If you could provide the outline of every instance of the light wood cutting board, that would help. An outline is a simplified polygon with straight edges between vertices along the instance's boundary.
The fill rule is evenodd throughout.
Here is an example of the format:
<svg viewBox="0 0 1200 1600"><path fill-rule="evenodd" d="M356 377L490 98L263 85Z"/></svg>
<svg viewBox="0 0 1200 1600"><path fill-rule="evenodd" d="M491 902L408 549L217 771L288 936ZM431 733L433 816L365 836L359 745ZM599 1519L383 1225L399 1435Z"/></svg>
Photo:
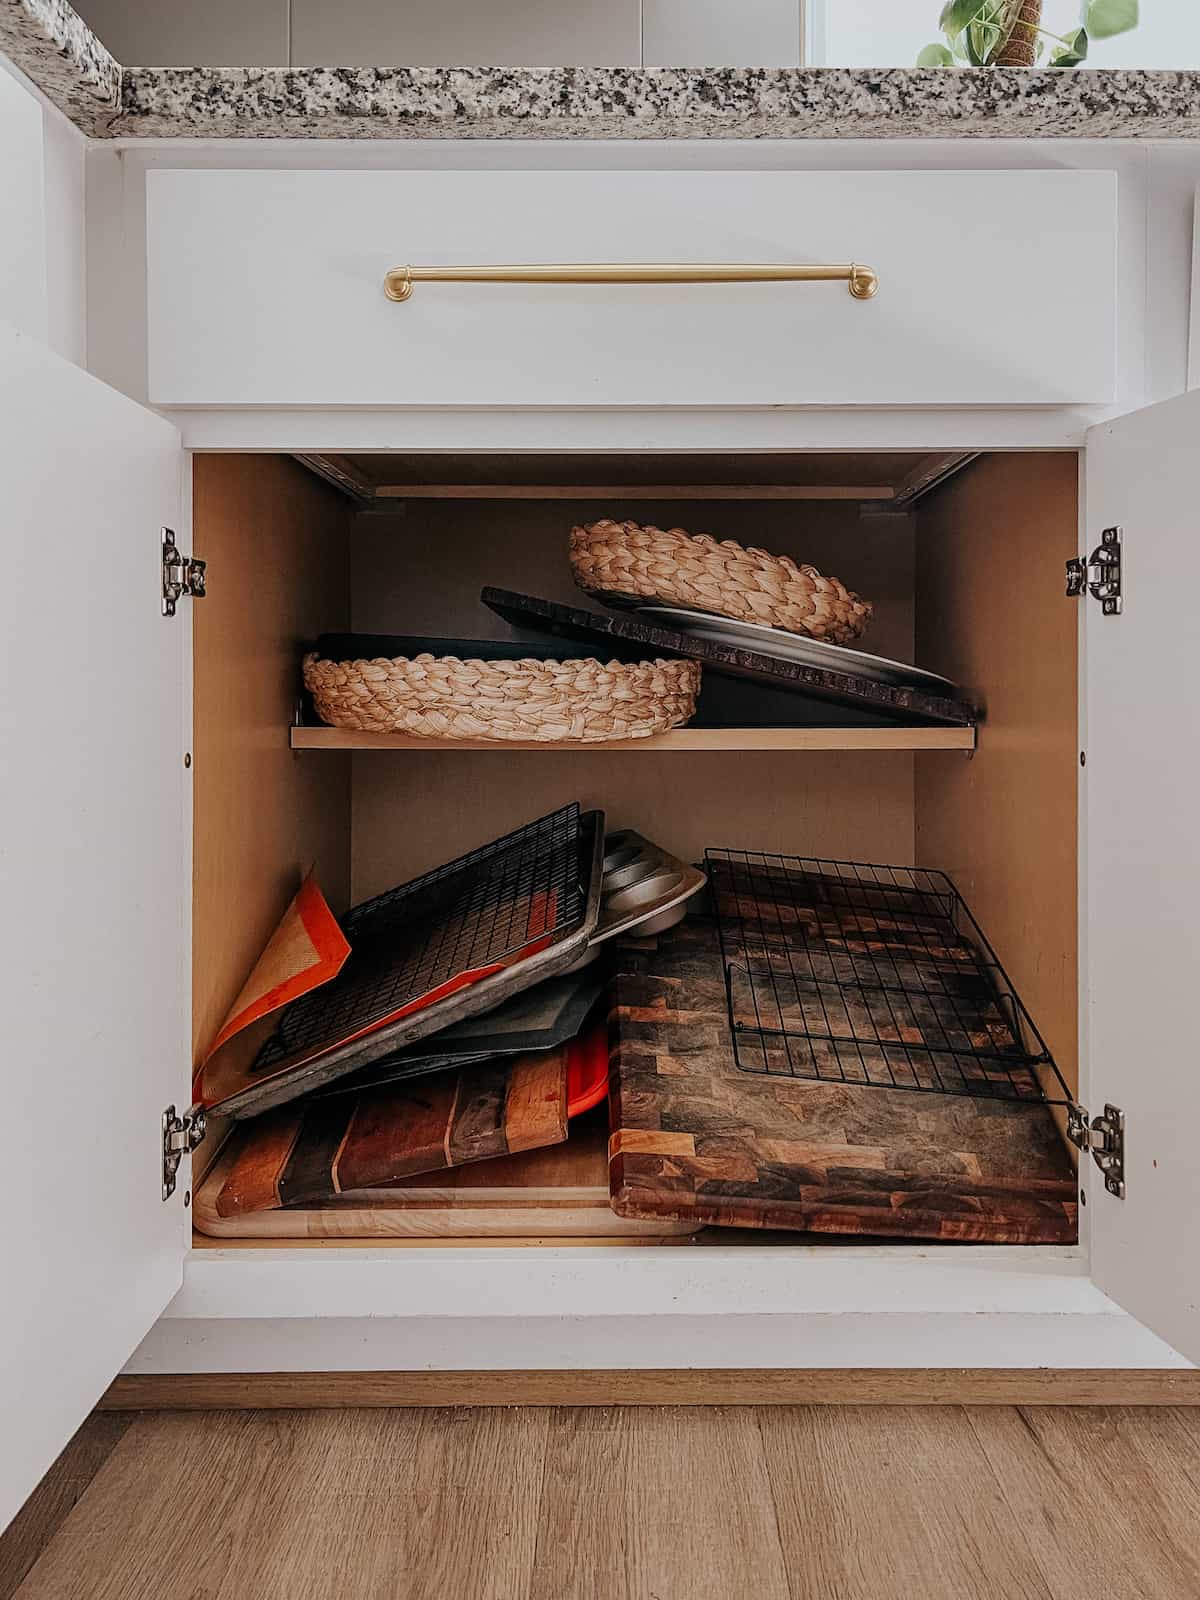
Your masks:
<svg viewBox="0 0 1200 1600"><path fill-rule="evenodd" d="M346 1193L319 1206L281 1209L221 1217L215 1206L237 1153L231 1147L222 1152L196 1192L193 1217L198 1231L215 1239L272 1241L284 1239L329 1240L404 1238L672 1238L698 1232L698 1223L619 1219L610 1208L607 1157L607 1112L602 1107L572 1122L568 1142L411 1178L400 1186Z"/></svg>

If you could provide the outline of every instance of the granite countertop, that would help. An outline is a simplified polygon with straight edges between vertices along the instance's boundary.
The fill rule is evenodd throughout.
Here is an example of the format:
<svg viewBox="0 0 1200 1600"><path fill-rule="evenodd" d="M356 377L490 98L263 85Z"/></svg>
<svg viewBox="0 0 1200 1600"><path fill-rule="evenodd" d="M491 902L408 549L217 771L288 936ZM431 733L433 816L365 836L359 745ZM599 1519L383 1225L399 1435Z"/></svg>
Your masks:
<svg viewBox="0 0 1200 1600"><path fill-rule="evenodd" d="M123 68L64 0L0 0L0 48L84 131L97 138L478 138L609 139L792 138L1200 138L1200 72L874 69L380 67L376 68Z"/></svg>

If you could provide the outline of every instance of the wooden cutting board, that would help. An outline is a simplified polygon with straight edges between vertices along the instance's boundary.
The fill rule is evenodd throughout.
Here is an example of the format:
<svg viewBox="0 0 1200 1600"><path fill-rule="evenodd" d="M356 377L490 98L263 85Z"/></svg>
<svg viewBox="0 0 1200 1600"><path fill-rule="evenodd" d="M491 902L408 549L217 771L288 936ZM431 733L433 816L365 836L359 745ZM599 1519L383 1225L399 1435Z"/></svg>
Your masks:
<svg viewBox="0 0 1200 1600"><path fill-rule="evenodd" d="M197 1231L216 1240L304 1240L484 1238L666 1239L684 1237L698 1231L699 1223L618 1218L610 1208L607 1157L607 1112L602 1106L571 1123L569 1140L560 1144L416 1177L394 1187L344 1194L319 1205L221 1217L215 1205L237 1153L228 1145L196 1191L193 1210Z"/></svg>
<svg viewBox="0 0 1200 1600"><path fill-rule="evenodd" d="M567 1047L554 1051L538 1052L346 1094L296 1101L250 1121L232 1135L225 1181L215 1200L215 1213L226 1218L283 1207L321 1203L344 1192L382 1187L409 1176L560 1143L567 1135Z"/></svg>
<svg viewBox="0 0 1200 1600"><path fill-rule="evenodd" d="M693 917L656 939L630 940L621 948L611 1016L610 1178L614 1209L620 1217L685 1219L717 1225L998 1243L1073 1243L1077 1236L1074 1168L1046 1106L743 1073L734 1065L721 958L712 919Z"/></svg>

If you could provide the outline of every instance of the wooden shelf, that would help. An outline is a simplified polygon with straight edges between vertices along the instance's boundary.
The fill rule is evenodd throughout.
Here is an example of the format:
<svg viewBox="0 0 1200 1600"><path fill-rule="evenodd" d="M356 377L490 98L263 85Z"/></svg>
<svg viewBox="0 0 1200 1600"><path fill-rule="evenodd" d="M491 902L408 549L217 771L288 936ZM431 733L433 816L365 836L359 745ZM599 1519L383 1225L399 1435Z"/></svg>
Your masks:
<svg viewBox="0 0 1200 1600"><path fill-rule="evenodd" d="M294 750L484 751L499 753L524 750L547 751L709 752L714 751L863 751L974 750L975 728L961 726L897 728L686 728L649 738L593 743L541 743L529 742L426 739L399 734L360 733L330 727L307 726L291 728L291 745Z"/></svg>
<svg viewBox="0 0 1200 1600"><path fill-rule="evenodd" d="M678 453L509 455L392 453L349 455L298 454L295 459L346 495L359 509L396 510L398 501L421 500L670 502L777 501L879 502L904 510L974 457L962 452L947 454L800 451L701 457Z"/></svg>

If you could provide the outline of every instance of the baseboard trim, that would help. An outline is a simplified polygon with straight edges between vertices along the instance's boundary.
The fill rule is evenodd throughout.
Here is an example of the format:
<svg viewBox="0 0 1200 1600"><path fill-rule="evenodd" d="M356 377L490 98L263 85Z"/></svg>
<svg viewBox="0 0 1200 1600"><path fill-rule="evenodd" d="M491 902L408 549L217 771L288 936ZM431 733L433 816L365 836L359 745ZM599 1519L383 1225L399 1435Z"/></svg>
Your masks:
<svg viewBox="0 0 1200 1600"><path fill-rule="evenodd" d="M98 1404L102 1410L181 1409L241 1409L464 1406L802 1405L1200 1405L1200 1370L964 1369L868 1369L835 1369L342 1372L128 1375L117 1378Z"/></svg>

